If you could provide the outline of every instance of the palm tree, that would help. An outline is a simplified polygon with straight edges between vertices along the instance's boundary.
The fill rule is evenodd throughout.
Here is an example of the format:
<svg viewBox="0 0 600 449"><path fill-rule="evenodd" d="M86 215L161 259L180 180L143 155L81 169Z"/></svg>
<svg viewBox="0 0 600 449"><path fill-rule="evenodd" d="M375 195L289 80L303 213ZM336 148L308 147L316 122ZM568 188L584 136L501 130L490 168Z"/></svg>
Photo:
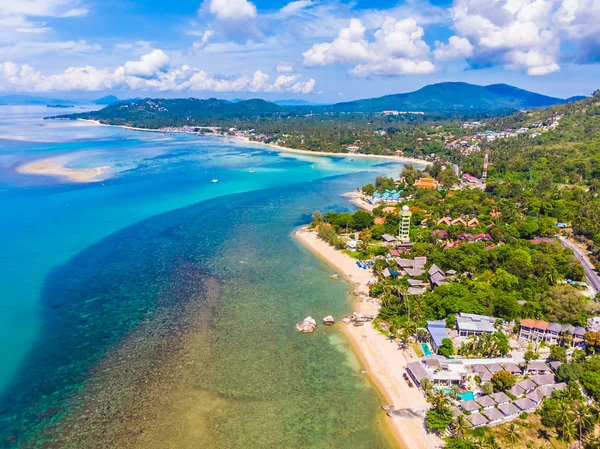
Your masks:
<svg viewBox="0 0 600 449"><path fill-rule="evenodd" d="M561 430L563 443L565 443L565 447L568 448L568 443L572 441L575 437L577 430L573 422L569 420L570 421L565 421L563 426Z"/></svg>
<svg viewBox="0 0 600 449"><path fill-rule="evenodd" d="M467 434L469 432L470 426L467 420L463 415L458 415L455 419L452 425L453 436L460 438L464 438Z"/></svg>
<svg viewBox="0 0 600 449"><path fill-rule="evenodd" d="M505 427L505 436L508 441L512 444L516 444L519 440L521 437L521 432L519 428L516 423L512 422Z"/></svg>
<svg viewBox="0 0 600 449"><path fill-rule="evenodd" d="M573 408L574 425L577 426L579 437L579 445L582 446L583 434L583 430L594 424L594 417L588 408L583 404L579 403Z"/></svg>
<svg viewBox="0 0 600 449"><path fill-rule="evenodd" d="M437 410L442 410L447 408L448 406L449 401L447 395L442 391L444 390L438 390L437 392L429 397L428 400L432 405L432 409L433 408Z"/></svg>
<svg viewBox="0 0 600 449"><path fill-rule="evenodd" d="M460 396L461 392L460 387L459 387L456 385L452 385L450 388L450 396L455 399L456 399Z"/></svg>
<svg viewBox="0 0 600 449"><path fill-rule="evenodd" d="M430 379L426 378L425 378L420 383L422 391L428 396L433 392L433 383Z"/></svg>

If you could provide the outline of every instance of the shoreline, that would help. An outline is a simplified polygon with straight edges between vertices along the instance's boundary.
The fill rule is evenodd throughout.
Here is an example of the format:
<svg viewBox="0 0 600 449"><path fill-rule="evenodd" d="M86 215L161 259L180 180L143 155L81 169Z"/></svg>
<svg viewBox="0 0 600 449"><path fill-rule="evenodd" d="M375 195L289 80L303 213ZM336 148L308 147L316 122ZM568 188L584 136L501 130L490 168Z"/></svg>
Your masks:
<svg viewBox="0 0 600 449"><path fill-rule="evenodd" d="M326 156L348 158L357 158L378 159L426 166L430 164L426 161L415 158L400 156L382 155L364 154L358 153L354 154L350 153L334 153L319 151L301 150L263 142L253 141L246 137L236 136L223 136L207 134L202 137L222 137L237 140L246 144L262 146L275 151L318 156ZM197 133L192 133L172 131L163 131L156 129L134 127L123 125L117 125L103 124L97 120L83 119L76 119L76 120L94 124L100 126L106 126L120 128L135 131L140 131L160 133L166 134L171 133L190 134L194 135Z"/></svg>
<svg viewBox="0 0 600 449"><path fill-rule="evenodd" d="M65 155L39 159L19 165L15 168L15 172L26 175L49 176L76 183L83 183L100 182L107 178L102 176L110 169L110 166L104 166L89 168L71 168L65 167L65 164L77 158L77 154L72 155Z"/></svg>
<svg viewBox="0 0 600 449"><path fill-rule="evenodd" d="M394 406L396 410L403 409L424 409L430 406L418 389L408 387L401 374L408 362L416 359L404 350L400 350L396 344L380 333L368 323L364 326L356 327L350 324L340 324L343 333L349 341L354 352L366 368L371 380L388 404ZM315 232L302 228L294 232L293 236L304 246L335 269L348 281L353 285L357 298L353 305L356 312L376 315L380 305L368 300L369 289L367 282L375 278L369 271L359 268L351 257L338 251L317 237ZM432 449L442 447L444 442L436 436L427 432L424 426L424 418L412 416L408 412L406 417L386 418L390 431L401 449Z"/></svg>

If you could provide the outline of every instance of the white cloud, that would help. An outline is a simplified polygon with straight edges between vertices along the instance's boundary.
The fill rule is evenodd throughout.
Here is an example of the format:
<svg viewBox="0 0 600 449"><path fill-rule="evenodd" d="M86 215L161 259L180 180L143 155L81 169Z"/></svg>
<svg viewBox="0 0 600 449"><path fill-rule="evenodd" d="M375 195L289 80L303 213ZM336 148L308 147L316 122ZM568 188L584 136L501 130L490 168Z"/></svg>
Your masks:
<svg viewBox="0 0 600 449"><path fill-rule="evenodd" d="M280 17L289 17L297 14L303 11L316 5L317 2L310 0L296 0L298 1L293 1L289 3L280 9L278 13Z"/></svg>
<svg viewBox="0 0 600 449"><path fill-rule="evenodd" d="M276 68L277 72L284 73L290 73L294 72L294 68L293 64L284 62L279 62Z"/></svg>
<svg viewBox="0 0 600 449"><path fill-rule="evenodd" d="M303 53L305 66L320 66L338 64L356 66L349 72L356 76L385 75L417 74L430 73L435 70L434 64L428 60L430 51L429 46L423 41L424 31L412 17L398 21L392 17L388 17L374 34L374 40L369 42L365 35L366 29L359 19L351 19L349 26L342 29L331 43L321 43L315 44L308 50Z"/></svg>
<svg viewBox="0 0 600 449"><path fill-rule="evenodd" d="M492 65L501 64L510 69L524 70L531 75L547 74L559 70L560 48L560 30L554 25L554 14L558 0L495 0L492 6L489 1L473 0L455 0L452 10L455 31L458 37L467 39L474 47L471 53L473 60L482 65Z"/></svg>
<svg viewBox="0 0 600 449"><path fill-rule="evenodd" d="M445 61L450 60L461 59L469 57L473 54L473 47L467 38L461 38L457 36L450 36L448 44L438 41L435 42L436 48L433 53L436 60Z"/></svg>
<svg viewBox="0 0 600 449"><path fill-rule="evenodd" d="M256 6L251 2L247 0L210 0L209 11L221 20L228 21L239 21L256 18L257 13Z"/></svg>
<svg viewBox="0 0 600 449"><path fill-rule="evenodd" d="M168 67L170 60L169 56L161 50L154 50L150 53L142 56L139 61L129 61L124 64L124 71L125 75L141 77L151 77L164 70Z"/></svg>
<svg viewBox="0 0 600 449"><path fill-rule="evenodd" d="M0 90L7 90L19 92L84 91L100 91L118 88L135 90L168 91L263 92L292 92L308 94L314 90L315 80L301 81L299 75L279 75L272 84L269 75L258 69L251 77L241 76L230 78L219 78L211 76L206 72L184 64L178 67L169 67L169 57L161 50L155 50L136 61L129 61L113 70L96 68L92 66L70 67L63 72L49 75L44 75L27 64L18 65L9 61L0 64Z"/></svg>
<svg viewBox="0 0 600 449"><path fill-rule="evenodd" d="M28 41L17 42L10 45L0 46L0 59L13 59L36 56L36 55L52 53L65 53L84 54L94 52L101 50L101 46L94 44L90 44L83 40L77 41L48 41L44 42Z"/></svg>

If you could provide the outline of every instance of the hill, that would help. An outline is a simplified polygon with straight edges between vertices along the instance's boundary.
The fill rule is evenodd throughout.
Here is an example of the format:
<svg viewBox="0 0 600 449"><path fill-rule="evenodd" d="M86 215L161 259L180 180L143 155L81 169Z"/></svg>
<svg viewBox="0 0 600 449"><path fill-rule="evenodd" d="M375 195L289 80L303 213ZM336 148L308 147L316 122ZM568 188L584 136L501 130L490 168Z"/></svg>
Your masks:
<svg viewBox="0 0 600 449"><path fill-rule="evenodd" d="M166 126L181 126L201 119L204 126L218 126L221 120L236 118L269 117L287 111L281 106L259 99L253 99L234 103L224 100L187 98L189 99L146 99L125 103L114 103L98 111L59 116L55 118L64 118L73 119L78 118L91 119L115 125L126 125L150 128L158 128Z"/></svg>
<svg viewBox="0 0 600 449"><path fill-rule="evenodd" d="M326 111L363 112L373 112L387 110L435 112L494 112L545 107L563 103L567 100L547 96L531 92L504 84L497 84L482 86L459 82L446 82L426 86L416 91L407 93L388 95L381 97L341 103L326 107Z"/></svg>

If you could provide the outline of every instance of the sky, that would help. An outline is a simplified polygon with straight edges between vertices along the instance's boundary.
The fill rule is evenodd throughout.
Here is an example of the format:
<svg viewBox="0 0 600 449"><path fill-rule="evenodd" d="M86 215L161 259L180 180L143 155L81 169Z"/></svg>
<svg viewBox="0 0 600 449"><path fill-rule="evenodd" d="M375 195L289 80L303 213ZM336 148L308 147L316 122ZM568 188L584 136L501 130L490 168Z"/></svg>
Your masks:
<svg viewBox="0 0 600 449"><path fill-rule="evenodd" d="M446 81L461 81L482 85L503 83L562 98L589 94L600 87L600 0L362 0L350 1L326 0L110 0L0 0L0 95L22 93L68 98L95 98L109 93L124 98L137 96L299 99L315 102L334 102L416 90L428 84Z"/></svg>

